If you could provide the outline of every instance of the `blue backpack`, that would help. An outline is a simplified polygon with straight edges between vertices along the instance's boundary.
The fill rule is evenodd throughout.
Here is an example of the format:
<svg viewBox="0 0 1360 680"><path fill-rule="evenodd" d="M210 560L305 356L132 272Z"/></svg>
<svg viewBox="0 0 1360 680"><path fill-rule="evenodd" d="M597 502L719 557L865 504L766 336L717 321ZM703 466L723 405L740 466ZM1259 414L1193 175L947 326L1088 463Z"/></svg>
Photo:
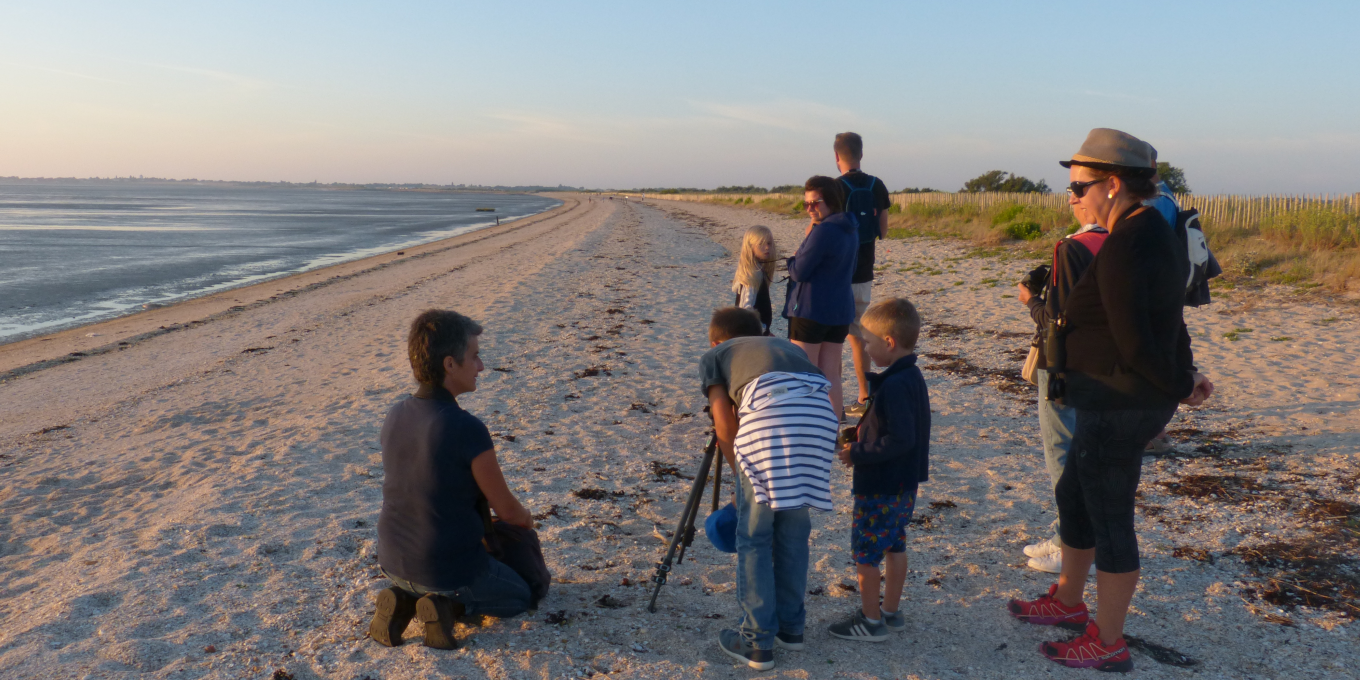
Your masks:
<svg viewBox="0 0 1360 680"><path fill-rule="evenodd" d="M859 231L859 242L863 244L871 242L879 237L879 223L873 188L878 181L876 177L861 173L863 177L867 177L869 181L867 185L862 187L857 187L843 176L840 179L847 189L845 200L846 209L857 222Z"/></svg>

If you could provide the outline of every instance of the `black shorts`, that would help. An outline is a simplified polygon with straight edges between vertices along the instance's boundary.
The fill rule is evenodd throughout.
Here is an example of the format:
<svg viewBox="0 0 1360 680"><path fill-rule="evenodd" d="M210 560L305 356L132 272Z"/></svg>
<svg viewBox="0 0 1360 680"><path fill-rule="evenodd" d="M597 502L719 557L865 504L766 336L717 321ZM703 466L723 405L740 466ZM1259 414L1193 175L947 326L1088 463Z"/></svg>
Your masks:
<svg viewBox="0 0 1360 680"><path fill-rule="evenodd" d="M849 324L841 325L825 325L806 318L792 317L789 321L789 339L809 344L830 343L840 344L845 342L850 326Z"/></svg>
<svg viewBox="0 0 1360 680"><path fill-rule="evenodd" d="M1140 478L1142 458L1145 446L1170 420L1175 411L1175 405L1163 409L1147 410L1108 410L1100 411L1077 409L1075 429L1062 474L1055 488L1060 524L1059 530L1062 542L1075 549L1095 549L1095 566L1101 571L1109 573L1127 573L1139 569L1140 564L1135 525L1135 496Z"/></svg>

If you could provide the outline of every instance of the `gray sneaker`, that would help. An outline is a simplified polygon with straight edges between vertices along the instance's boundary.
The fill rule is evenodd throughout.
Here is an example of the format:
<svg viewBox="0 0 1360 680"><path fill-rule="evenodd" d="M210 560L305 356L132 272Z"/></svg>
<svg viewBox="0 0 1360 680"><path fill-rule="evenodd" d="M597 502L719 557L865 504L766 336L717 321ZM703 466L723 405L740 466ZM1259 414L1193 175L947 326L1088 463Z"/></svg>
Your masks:
<svg viewBox="0 0 1360 680"><path fill-rule="evenodd" d="M805 649L803 635L780 632L776 634L774 642L775 646L781 648L793 651L801 651Z"/></svg>
<svg viewBox="0 0 1360 680"><path fill-rule="evenodd" d="M864 616L861 610L857 609L852 615L842 622L836 623L828 627L828 632L835 637L851 640L874 642L881 642L886 640L890 635L887 627L881 619L876 625L869 622Z"/></svg>
<svg viewBox="0 0 1360 680"><path fill-rule="evenodd" d="M768 670L774 667L773 650L768 649L764 650L758 649L744 636L740 632L730 629L724 629L720 631L719 640L720 649L729 656L743 663L756 670Z"/></svg>
<svg viewBox="0 0 1360 680"><path fill-rule="evenodd" d="M905 630L906 624L904 612L900 609L896 612L890 613L881 610L883 624L889 629L895 631L901 631Z"/></svg>

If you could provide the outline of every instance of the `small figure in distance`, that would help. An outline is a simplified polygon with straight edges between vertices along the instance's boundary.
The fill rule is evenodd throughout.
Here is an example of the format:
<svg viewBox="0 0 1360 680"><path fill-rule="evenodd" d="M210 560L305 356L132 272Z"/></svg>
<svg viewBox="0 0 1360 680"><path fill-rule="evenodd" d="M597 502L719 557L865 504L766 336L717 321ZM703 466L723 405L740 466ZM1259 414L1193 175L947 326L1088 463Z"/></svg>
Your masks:
<svg viewBox="0 0 1360 680"><path fill-rule="evenodd" d="M786 261L791 284L782 315L789 320L789 340L803 349L831 384L830 399L838 420L843 412L842 379L842 351L854 314L855 305L851 282L858 250L857 223L845 210L842 186L836 179L815 175L805 183L805 209L811 219L805 237L794 255Z"/></svg>
<svg viewBox="0 0 1360 680"><path fill-rule="evenodd" d="M738 594L744 615L738 630L720 630L719 645L724 653L759 671L774 667L774 648L802 650L806 615L805 602L811 525L808 508L832 511L829 480L835 449L837 420L827 396L831 386L803 350L786 340L762 336L761 322L752 311L729 306L713 313L709 328L710 349L700 359L700 382L709 402L715 433L724 458L734 467L737 519L736 533Z"/></svg>
<svg viewBox="0 0 1360 680"><path fill-rule="evenodd" d="M891 200L889 192L881 180L862 171L863 141L859 133L845 132L836 135L833 147L838 170L842 173L838 179L845 194L846 211L857 221L859 241L856 264L851 280L855 309L848 336L858 391L857 403L847 411L848 415L862 416L870 390L864 376L870 362L864 349L863 331L858 321L870 304L874 275L876 241L886 238Z"/></svg>
<svg viewBox="0 0 1360 680"><path fill-rule="evenodd" d="M777 249L772 232L767 226L757 225L748 229L744 235L732 288L736 296L734 306L753 310L759 315L765 335L769 335L773 317L769 287L774 278Z"/></svg>
<svg viewBox="0 0 1360 680"><path fill-rule="evenodd" d="M490 434L482 421L460 407L455 397L475 391L477 376L483 369L477 340L483 328L472 319L451 310L428 310L413 320L408 337L409 360L420 389L390 409L381 432L384 477L382 506L378 527L378 559L382 571L394 584L377 595L377 610L370 624L370 636L385 646L400 646L402 632L414 616L425 625L424 645L441 649L455 649L454 622L460 616L479 613L505 619L522 613L530 606L531 588L516 571L489 556L483 545L484 519L478 508L479 490L502 521L532 529L533 519L507 486L498 463Z"/></svg>
<svg viewBox="0 0 1360 680"><path fill-rule="evenodd" d="M866 352L875 365L886 368L882 373L866 373L870 393L866 411L852 439L837 452L841 462L853 468L851 545L857 568L861 605L849 617L828 627L829 634L843 639L876 642L887 640L890 630L901 631L907 627L900 603L908 565L905 530L913 515L919 484L928 480L928 458L931 423L928 389L916 362L915 348L922 321L912 302L904 298L890 298L870 306L861 319ZM880 607L880 565L886 558L886 575Z"/></svg>

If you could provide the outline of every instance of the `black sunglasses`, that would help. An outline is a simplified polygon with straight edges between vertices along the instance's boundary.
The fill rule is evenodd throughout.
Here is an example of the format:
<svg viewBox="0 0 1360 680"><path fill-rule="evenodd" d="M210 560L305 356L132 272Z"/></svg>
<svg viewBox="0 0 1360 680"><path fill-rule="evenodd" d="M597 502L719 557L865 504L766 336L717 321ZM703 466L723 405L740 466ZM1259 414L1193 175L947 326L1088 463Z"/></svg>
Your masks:
<svg viewBox="0 0 1360 680"><path fill-rule="evenodd" d="M1094 180L1086 182L1071 182L1066 191L1078 199L1082 199L1084 195L1089 187L1106 181L1106 179Z"/></svg>

